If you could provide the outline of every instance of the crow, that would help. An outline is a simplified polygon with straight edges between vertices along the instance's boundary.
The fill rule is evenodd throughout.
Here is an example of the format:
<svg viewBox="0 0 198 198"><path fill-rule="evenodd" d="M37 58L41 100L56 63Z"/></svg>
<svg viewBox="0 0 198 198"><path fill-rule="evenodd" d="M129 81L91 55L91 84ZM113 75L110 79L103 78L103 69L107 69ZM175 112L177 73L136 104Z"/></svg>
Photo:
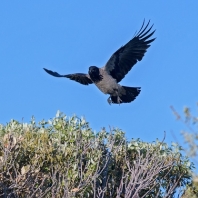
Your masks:
<svg viewBox="0 0 198 198"><path fill-rule="evenodd" d="M89 69L88 74L80 73L61 75L56 72L43 68L47 73L53 76L58 77L65 77L78 82L84 85L88 85L94 83L98 88L101 91L105 94L109 94L110 95L107 100L109 104L114 103L114 104L129 103L133 101L139 95L141 87L129 87L118 84L138 61L141 61L145 53L150 46L150 43L154 41L156 38L149 39L154 34L155 30L151 32L153 25L149 28L150 20L145 26L145 20L140 29L128 43L118 49L110 58L104 67L99 68L96 66L90 66Z"/></svg>

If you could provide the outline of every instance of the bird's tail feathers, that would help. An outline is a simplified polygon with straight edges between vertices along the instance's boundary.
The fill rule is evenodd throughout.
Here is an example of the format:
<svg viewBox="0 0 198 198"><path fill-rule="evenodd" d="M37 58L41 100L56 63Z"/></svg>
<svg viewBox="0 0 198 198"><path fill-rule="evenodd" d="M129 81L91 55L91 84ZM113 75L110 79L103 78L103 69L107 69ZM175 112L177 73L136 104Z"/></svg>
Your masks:
<svg viewBox="0 0 198 198"><path fill-rule="evenodd" d="M119 102L118 101L117 96L111 96L111 99L112 103L117 103L115 104L124 103L129 103L134 100L136 99L136 98L139 94L141 90L141 88L139 87L129 87L123 86L122 85L121 90L119 94L119 98L122 100Z"/></svg>

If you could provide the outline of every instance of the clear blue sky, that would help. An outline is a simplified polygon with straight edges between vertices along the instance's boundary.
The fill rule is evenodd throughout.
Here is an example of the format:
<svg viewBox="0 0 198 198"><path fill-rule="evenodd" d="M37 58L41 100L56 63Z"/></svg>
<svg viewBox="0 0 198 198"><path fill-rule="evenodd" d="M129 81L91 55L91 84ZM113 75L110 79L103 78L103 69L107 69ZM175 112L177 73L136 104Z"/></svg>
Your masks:
<svg viewBox="0 0 198 198"><path fill-rule="evenodd" d="M75 0L69 1L61 0L57 1L47 0L24 1L0 1L0 123L5 123L13 119L29 122L33 114L37 121L54 117L58 109L69 116L75 115L84 116L94 130L98 131L103 127L117 127L125 131L128 138L140 138L145 141L152 141L157 138L162 139L164 130L167 134L166 142L174 141L171 131L182 141L179 134L184 126L175 120L169 106L173 105L181 113L184 106L195 107L198 97L198 1L128 1L93 1L89 0L79 1ZM89 65L103 66L115 51L131 39L136 31L140 29L144 19L154 24L155 34L157 38L152 44L142 61L136 64L120 84L128 86L140 86L142 91L135 101L129 104L117 105L108 105L107 100L108 96L100 92L94 85L84 86L68 79L55 78L44 72L43 67L65 74L80 72L87 73Z"/></svg>

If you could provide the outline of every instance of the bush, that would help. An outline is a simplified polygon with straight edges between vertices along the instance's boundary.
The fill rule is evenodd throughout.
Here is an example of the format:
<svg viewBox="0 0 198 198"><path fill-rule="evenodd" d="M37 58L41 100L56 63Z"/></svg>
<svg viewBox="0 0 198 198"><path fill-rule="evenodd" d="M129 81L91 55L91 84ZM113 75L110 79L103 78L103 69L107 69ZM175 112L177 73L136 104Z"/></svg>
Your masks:
<svg viewBox="0 0 198 198"><path fill-rule="evenodd" d="M183 130L181 133L184 139L186 144L187 144L187 148L185 149L187 156L188 156L193 159L196 165L197 165L198 161L197 162L198 150L198 117L192 114L190 108L186 107L184 109L184 116L181 116L171 105L171 108L173 112L177 119L178 120L183 123L186 128L186 130ZM192 182L188 187L185 193L182 197L183 198L194 198L198 197L198 177L197 173L194 172L193 175L193 180ZM198 102L197 105L198 107Z"/></svg>
<svg viewBox="0 0 198 198"><path fill-rule="evenodd" d="M186 157L181 155L181 147L175 144L170 147L162 141L158 141L149 143L133 139L127 142L124 132L118 129L113 129L108 132L104 129L95 134L83 118L72 117L68 118L59 111L54 119L47 121L43 120L36 125L34 117L29 124L19 122L12 120L6 125L0 125L0 197L55 197L59 198L66 197L92 197L127 197L125 198L152 197L172 197L176 193L181 195L186 186L191 182L191 176L190 172L193 166Z"/></svg>

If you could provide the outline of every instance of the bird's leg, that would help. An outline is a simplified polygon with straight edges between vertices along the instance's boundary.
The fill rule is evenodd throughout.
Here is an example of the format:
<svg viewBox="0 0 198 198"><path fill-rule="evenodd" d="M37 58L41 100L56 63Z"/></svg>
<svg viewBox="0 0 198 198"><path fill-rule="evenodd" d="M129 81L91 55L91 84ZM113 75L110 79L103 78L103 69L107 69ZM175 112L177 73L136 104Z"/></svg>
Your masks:
<svg viewBox="0 0 198 198"><path fill-rule="evenodd" d="M119 105L122 101L118 95L117 98L117 102Z"/></svg>
<svg viewBox="0 0 198 198"><path fill-rule="evenodd" d="M117 102L119 105L122 101L120 97L119 96L119 92L120 91L116 90L117 98Z"/></svg>
<svg viewBox="0 0 198 198"><path fill-rule="evenodd" d="M112 103L114 103L116 103L115 100L116 98L115 99L115 97L117 97L117 103L118 104L122 103L122 101L120 97L119 98L119 93L117 89L114 89L115 93L115 95L113 95L113 98L114 98L113 101L113 102L112 101L111 96L111 94L107 100L110 106Z"/></svg>
<svg viewBox="0 0 198 198"><path fill-rule="evenodd" d="M110 106L112 102L111 100L111 97L109 95L109 98L107 100L109 104Z"/></svg>

